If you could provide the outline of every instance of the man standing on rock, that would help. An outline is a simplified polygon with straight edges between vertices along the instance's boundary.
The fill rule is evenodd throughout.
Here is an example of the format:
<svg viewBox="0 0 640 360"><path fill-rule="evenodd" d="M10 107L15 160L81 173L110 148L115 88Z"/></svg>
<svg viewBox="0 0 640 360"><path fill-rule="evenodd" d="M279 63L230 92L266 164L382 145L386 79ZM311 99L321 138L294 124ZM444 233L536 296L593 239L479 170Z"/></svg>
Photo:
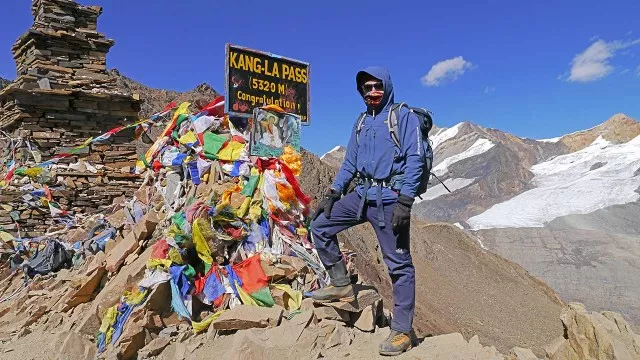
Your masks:
<svg viewBox="0 0 640 360"><path fill-rule="evenodd" d="M422 174L425 157L421 142L419 118L404 107L400 108L398 123L400 148L392 138L387 123L390 110L394 102L394 93L390 74L385 68L370 67L356 74L357 89L366 103L366 111L355 124L348 144L345 159L332 186L319 204L311 225L311 233L319 256L331 279L331 285L313 292L313 299L320 302L339 301L353 301L355 296L337 238L339 232L367 221L373 226L393 284L394 310L390 336L380 345L379 352L383 355L399 355L411 347L411 334L415 305L415 272L410 253L409 238L410 213ZM355 179L357 185L354 192L346 194L349 183Z"/></svg>

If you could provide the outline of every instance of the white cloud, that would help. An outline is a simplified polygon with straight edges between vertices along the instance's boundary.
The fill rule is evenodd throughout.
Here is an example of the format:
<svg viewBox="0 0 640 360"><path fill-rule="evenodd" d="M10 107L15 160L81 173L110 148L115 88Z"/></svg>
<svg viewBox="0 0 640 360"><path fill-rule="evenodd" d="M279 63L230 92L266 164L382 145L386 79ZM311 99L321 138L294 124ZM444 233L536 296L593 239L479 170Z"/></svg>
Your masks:
<svg viewBox="0 0 640 360"><path fill-rule="evenodd" d="M486 94L488 93L492 93L496 91L495 87L486 86L484 90L484 93Z"/></svg>
<svg viewBox="0 0 640 360"><path fill-rule="evenodd" d="M588 48L581 53L576 55L571 62L570 74L561 77L571 82L589 82L599 80L605 77L613 72L614 66L610 64L610 60L615 56L617 51L628 48L634 45L640 44L640 39L625 41L618 40L609 42L599 39L591 44Z"/></svg>
<svg viewBox="0 0 640 360"><path fill-rule="evenodd" d="M438 86L448 80L453 81L463 75L465 71L471 69L473 66L471 62L467 61L461 56L458 56L453 58L441 61L432 66L428 73L421 78L424 85L431 86Z"/></svg>

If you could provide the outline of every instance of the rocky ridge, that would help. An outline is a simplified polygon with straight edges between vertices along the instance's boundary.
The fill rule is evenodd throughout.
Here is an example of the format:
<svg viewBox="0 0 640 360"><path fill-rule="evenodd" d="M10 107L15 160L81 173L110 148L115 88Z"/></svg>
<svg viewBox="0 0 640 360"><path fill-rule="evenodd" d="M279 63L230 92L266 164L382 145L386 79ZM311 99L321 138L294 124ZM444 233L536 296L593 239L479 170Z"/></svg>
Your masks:
<svg viewBox="0 0 640 360"><path fill-rule="evenodd" d="M591 129L577 132L563 136L558 141L566 146L568 152L573 152L582 150L601 136L606 140L615 144L625 143L631 140L640 134L640 123L624 114L618 113L613 116L603 123Z"/></svg>
<svg viewBox="0 0 640 360"><path fill-rule="evenodd" d="M116 69L112 69L107 72L115 78L118 89L125 94L138 94L143 102L140 114L140 118L147 118L162 109L171 102L178 104L187 101L192 103L201 98L210 101L220 94L208 84L202 83L191 90L186 92L180 92L172 90L160 89L149 87L126 76Z"/></svg>

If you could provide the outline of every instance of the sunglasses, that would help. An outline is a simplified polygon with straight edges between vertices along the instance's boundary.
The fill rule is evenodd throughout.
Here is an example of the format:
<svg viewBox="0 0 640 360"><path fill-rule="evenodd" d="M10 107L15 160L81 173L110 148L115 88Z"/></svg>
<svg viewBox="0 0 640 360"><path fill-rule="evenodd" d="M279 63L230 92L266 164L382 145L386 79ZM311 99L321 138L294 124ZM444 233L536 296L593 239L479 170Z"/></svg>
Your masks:
<svg viewBox="0 0 640 360"><path fill-rule="evenodd" d="M374 83L367 83L363 85L362 86L363 92L366 93L376 90L383 90L383 85L381 82L378 82Z"/></svg>

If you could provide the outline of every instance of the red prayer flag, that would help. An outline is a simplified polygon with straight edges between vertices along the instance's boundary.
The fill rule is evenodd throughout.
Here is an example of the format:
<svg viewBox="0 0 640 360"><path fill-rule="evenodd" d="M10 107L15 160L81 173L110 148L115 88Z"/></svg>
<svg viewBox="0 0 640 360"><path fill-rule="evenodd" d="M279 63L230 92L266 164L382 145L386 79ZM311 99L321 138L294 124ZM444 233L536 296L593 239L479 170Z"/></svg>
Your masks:
<svg viewBox="0 0 640 360"><path fill-rule="evenodd" d="M239 263L231 266L233 270L243 282L242 289L251 294L268 286L268 279L262 267L260 260L260 254L256 254Z"/></svg>
<svg viewBox="0 0 640 360"><path fill-rule="evenodd" d="M204 107L202 108L201 112L206 112L208 115L218 117L223 117L224 115L224 96L218 96L212 101Z"/></svg>
<svg viewBox="0 0 640 360"><path fill-rule="evenodd" d="M171 102L167 105L166 105L164 109L159 113L157 114L160 116L165 114L169 112L178 105L174 102Z"/></svg>

